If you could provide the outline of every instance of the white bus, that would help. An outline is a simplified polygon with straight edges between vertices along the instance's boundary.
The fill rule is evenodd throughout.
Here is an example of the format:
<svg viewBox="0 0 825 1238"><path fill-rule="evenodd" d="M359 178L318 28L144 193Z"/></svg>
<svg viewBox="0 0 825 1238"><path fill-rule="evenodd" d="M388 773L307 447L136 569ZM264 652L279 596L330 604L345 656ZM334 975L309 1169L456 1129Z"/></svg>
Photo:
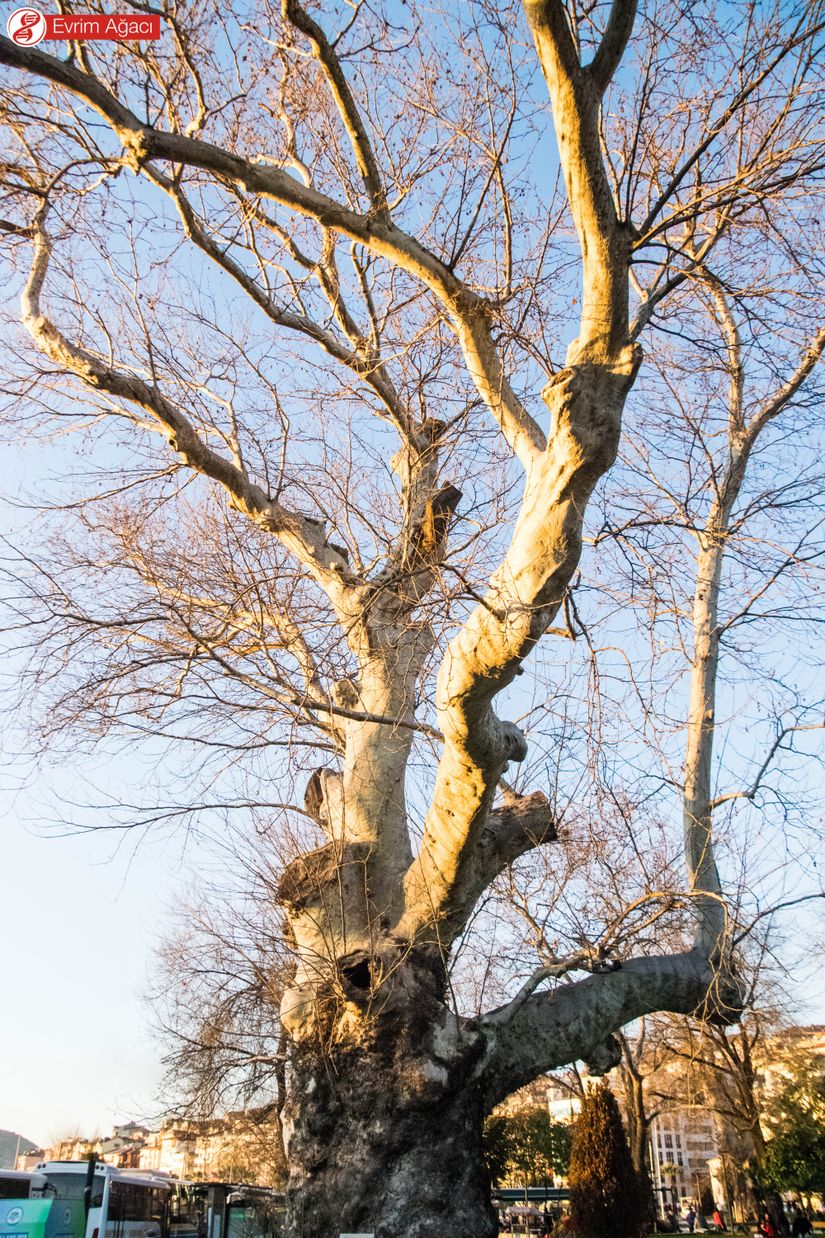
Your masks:
<svg viewBox="0 0 825 1238"><path fill-rule="evenodd" d="M42 1177L30 1171L24 1171L9 1169L0 1169L0 1200L26 1198L30 1196L33 1180L36 1186L45 1182Z"/></svg>
<svg viewBox="0 0 825 1238"><path fill-rule="evenodd" d="M168 1230L167 1218L170 1183L153 1175L118 1169L99 1163L92 1169L83 1162L51 1162L39 1163L26 1183L21 1179L15 1196L6 1196L0 1203L0 1238L166 1238Z"/></svg>
<svg viewBox="0 0 825 1238"><path fill-rule="evenodd" d="M98 1162L93 1169L86 1162L50 1162L39 1163L32 1174L16 1173L5 1194L0 1187L0 1238L274 1238L280 1228L283 1197L268 1189L231 1184L180 1182L164 1174L116 1168Z"/></svg>

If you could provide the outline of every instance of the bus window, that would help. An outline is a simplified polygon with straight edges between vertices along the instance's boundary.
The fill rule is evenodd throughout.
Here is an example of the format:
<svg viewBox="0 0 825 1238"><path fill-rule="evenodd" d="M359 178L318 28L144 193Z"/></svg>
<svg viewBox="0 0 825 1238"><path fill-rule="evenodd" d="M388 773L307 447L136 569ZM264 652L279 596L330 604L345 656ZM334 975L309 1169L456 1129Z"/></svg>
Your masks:
<svg viewBox="0 0 825 1238"><path fill-rule="evenodd" d="M123 1235L150 1238L161 1238L166 1231L167 1190L113 1179L110 1186L107 1238L119 1238Z"/></svg>
<svg viewBox="0 0 825 1238"><path fill-rule="evenodd" d="M172 1238L203 1238L206 1233L208 1204L206 1187L189 1183L173 1183L169 1203L169 1232Z"/></svg>
<svg viewBox="0 0 825 1238"><path fill-rule="evenodd" d="M30 1175L25 1174L5 1173L0 1170L0 1199L11 1199L28 1198L30 1193Z"/></svg>
<svg viewBox="0 0 825 1238"><path fill-rule="evenodd" d="M10 1199L27 1198L29 1194L28 1184L23 1184L0 1177L0 1199Z"/></svg>
<svg viewBox="0 0 825 1238"><path fill-rule="evenodd" d="M83 1199L83 1193L86 1181L86 1175L78 1173L50 1173L46 1172L47 1187L52 1189L48 1191L61 1199L69 1200ZM100 1195L102 1188L102 1184L96 1182L97 1194Z"/></svg>
<svg viewBox="0 0 825 1238"><path fill-rule="evenodd" d="M45 1172L45 1185L42 1193L47 1197L57 1198L68 1201L83 1200L87 1177L85 1173ZM90 1207L100 1207L102 1202L103 1186L103 1180L102 1175L96 1174L93 1180Z"/></svg>

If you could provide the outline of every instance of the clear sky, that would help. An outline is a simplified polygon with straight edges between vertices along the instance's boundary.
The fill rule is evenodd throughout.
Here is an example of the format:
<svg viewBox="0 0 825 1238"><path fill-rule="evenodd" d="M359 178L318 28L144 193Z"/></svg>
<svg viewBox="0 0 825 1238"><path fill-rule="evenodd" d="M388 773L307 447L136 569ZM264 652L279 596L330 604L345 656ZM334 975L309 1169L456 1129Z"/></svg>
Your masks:
<svg viewBox="0 0 825 1238"><path fill-rule="evenodd" d="M4 930L0 969L4 1016L0 1020L0 1128L11 1129L38 1143L75 1131L107 1131L113 1122L156 1116L161 1053L151 1031L151 1012L143 999L160 924L174 889L186 881L178 849L149 838L136 847L128 841L112 856L113 840L104 836L46 837L21 824L18 815L24 796L6 797L0 839L0 865Z"/></svg>
<svg viewBox="0 0 825 1238"><path fill-rule="evenodd" d="M13 749L26 743L10 718L0 736L5 745L0 762L0 882L3 930L0 951L0 1128L14 1130L38 1144L68 1133L107 1131L113 1122L157 1114L161 1050L152 1040L151 1013L144 999L154 950L173 891L186 885L180 847L159 836L142 840L110 834L57 835L50 825L59 817L60 804L81 804L95 798L93 787L134 786L146 773L135 760L107 763L102 754L37 771ZM37 494L56 458L46 463L37 448L26 451L18 444L0 449L3 496L12 502L0 505L0 535L22 544L32 514L16 504ZM2 667L4 684L13 679L18 664L5 656Z"/></svg>

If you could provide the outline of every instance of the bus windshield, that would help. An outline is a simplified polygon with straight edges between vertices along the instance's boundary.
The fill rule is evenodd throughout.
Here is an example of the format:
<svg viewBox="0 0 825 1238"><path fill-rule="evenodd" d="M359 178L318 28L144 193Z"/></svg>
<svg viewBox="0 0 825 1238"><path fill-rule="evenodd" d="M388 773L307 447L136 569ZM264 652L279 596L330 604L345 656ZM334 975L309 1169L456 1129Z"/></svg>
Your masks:
<svg viewBox="0 0 825 1238"><path fill-rule="evenodd" d="M38 1175L43 1184L34 1192L47 1198L55 1197L68 1201L83 1201L87 1178L86 1172L66 1172L45 1170ZM90 1207L99 1207L102 1201L103 1184L102 1175L96 1174L93 1181Z"/></svg>

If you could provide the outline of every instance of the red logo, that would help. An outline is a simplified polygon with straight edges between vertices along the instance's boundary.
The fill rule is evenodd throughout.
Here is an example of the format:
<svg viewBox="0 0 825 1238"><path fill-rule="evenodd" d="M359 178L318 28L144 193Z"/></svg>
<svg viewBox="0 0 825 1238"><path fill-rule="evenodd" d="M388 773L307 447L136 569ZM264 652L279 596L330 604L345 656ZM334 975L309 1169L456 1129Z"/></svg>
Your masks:
<svg viewBox="0 0 825 1238"><path fill-rule="evenodd" d="M38 10L31 8L20 8L13 12L7 21L7 32L10 39L17 44L27 46L33 46L39 43L46 35L46 18Z"/></svg>
<svg viewBox="0 0 825 1238"><path fill-rule="evenodd" d="M7 22L7 31L11 41L23 46L33 46L44 40L95 40L138 41L160 39L160 15L146 14L43 14L33 8L20 8L12 13Z"/></svg>

